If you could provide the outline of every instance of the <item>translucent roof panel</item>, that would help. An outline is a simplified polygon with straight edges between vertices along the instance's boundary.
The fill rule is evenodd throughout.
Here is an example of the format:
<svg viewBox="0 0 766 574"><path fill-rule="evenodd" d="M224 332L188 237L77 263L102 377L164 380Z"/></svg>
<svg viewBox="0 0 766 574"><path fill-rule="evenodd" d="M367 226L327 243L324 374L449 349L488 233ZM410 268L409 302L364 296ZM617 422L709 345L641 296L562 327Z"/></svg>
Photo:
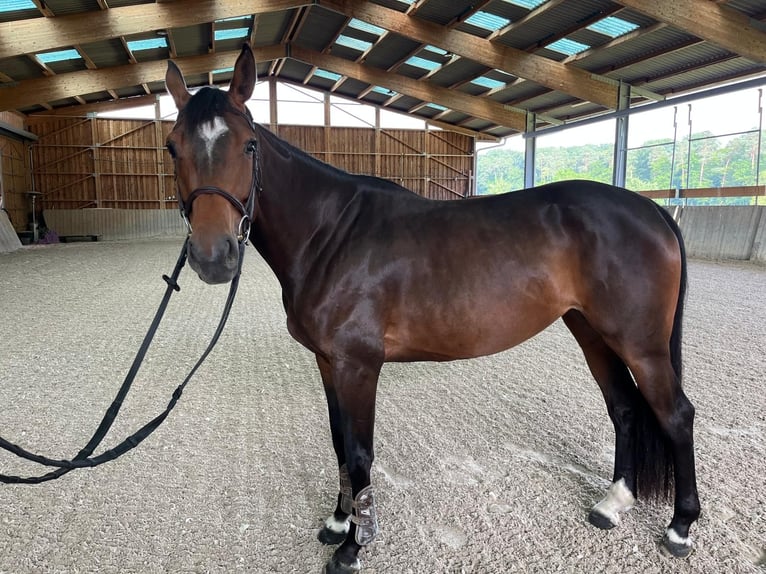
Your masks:
<svg viewBox="0 0 766 574"><path fill-rule="evenodd" d="M614 38L621 36L638 28L640 25L612 16L601 19L586 28Z"/></svg>
<svg viewBox="0 0 766 574"><path fill-rule="evenodd" d="M450 53L448 51L438 47L430 45L427 45L423 48L428 51L442 56L445 56Z"/></svg>
<svg viewBox="0 0 766 574"><path fill-rule="evenodd" d="M369 49L372 45L372 43L361 40L340 34L336 40L336 43L359 51L363 52Z"/></svg>
<svg viewBox="0 0 766 574"><path fill-rule="evenodd" d="M519 6L527 9L532 10L545 3L548 0L502 0L505 2Z"/></svg>
<svg viewBox="0 0 766 574"><path fill-rule="evenodd" d="M154 38L152 39L147 39L143 40L131 41L127 42L128 48L132 51L136 51L160 48L167 48L167 43L165 38Z"/></svg>
<svg viewBox="0 0 766 574"><path fill-rule="evenodd" d="M373 92L382 94L390 96L396 95L398 93L390 89L379 86L374 86L371 91Z"/></svg>
<svg viewBox="0 0 766 574"><path fill-rule="evenodd" d="M41 62L46 63L56 62L68 60L82 59L78 51L74 49L68 49L37 54L35 55Z"/></svg>
<svg viewBox="0 0 766 574"><path fill-rule="evenodd" d="M243 27L244 28L221 29L215 30L214 36L216 41L222 40L235 39L245 37L249 34L249 28Z"/></svg>
<svg viewBox="0 0 766 574"><path fill-rule="evenodd" d="M409 65L430 71L434 70L441 67L441 64L428 59L413 56L408 59L405 63Z"/></svg>
<svg viewBox="0 0 766 574"><path fill-rule="evenodd" d="M471 80L471 83L491 89L500 87L505 86L505 82L497 80L483 76Z"/></svg>
<svg viewBox="0 0 766 574"><path fill-rule="evenodd" d="M357 19L353 18L348 24L348 26L356 29L362 31L367 32L376 36L382 35L385 31L384 29L379 27Z"/></svg>
<svg viewBox="0 0 766 574"><path fill-rule="evenodd" d="M335 81L339 80L342 76L340 74L319 68L314 72L314 75L323 78Z"/></svg>
<svg viewBox="0 0 766 574"><path fill-rule="evenodd" d="M590 46L567 38L563 38L545 46L545 48L570 56L581 52L590 48Z"/></svg>
<svg viewBox="0 0 766 574"><path fill-rule="evenodd" d="M3 0L0 4L0 12L9 12L22 10L37 9L36 5L30 0Z"/></svg>
<svg viewBox="0 0 766 574"><path fill-rule="evenodd" d="M510 23L509 19L486 12L482 11L477 11L464 21L467 23L480 28L494 32Z"/></svg>

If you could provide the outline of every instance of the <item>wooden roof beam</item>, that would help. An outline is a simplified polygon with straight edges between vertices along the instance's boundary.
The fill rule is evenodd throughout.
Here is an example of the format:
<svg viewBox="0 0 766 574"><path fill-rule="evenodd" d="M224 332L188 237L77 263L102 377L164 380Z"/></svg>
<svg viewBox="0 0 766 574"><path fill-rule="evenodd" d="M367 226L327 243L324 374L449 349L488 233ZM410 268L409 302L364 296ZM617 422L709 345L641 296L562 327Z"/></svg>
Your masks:
<svg viewBox="0 0 766 574"><path fill-rule="evenodd" d="M450 131L473 137L480 141L500 143L501 138L488 133L486 133L439 121L435 119L425 119L426 125L438 128L445 131Z"/></svg>
<svg viewBox="0 0 766 574"><path fill-rule="evenodd" d="M69 98L77 95L140 85L162 80L165 76L167 65L166 61L152 61L94 70L86 70L47 77L20 81L13 87L0 90L0 111L19 108ZM180 58L175 61L186 75L206 73L210 70L231 66L240 51L236 50L213 54ZM271 61L285 56L285 46L276 45L252 49L257 61Z"/></svg>
<svg viewBox="0 0 766 574"><path fill-rule="evenodd" d="M518 20L514 21L490 34L487 38L488 40L492 41L509 33L527 23L543 15L551 9L563 3L566 0L549 0L541 5L527 13L527 14Z"/></svg>
<svg viewBox="0 0 766 574"><path fill-rule="evenodd" d="M631 41L660 30L664 29L668 24L660 22L646 27L636 29L621 36L615 38L602 45L590 48L566 58L563 62L567 64L594 56L626 42Z"/></svg>
<svg viewBox="0 0 766 574"><path fill-rule="evenodd" d="M398 11L360 0L323 0L322 6L365 21L426 44L430 44L480 63L535 82L551 89L564 92L584 100L589 101L613 110L617 103L617 91L616 87L600 81L589 72L578 68L569 67L550 59L509 47L498 45L470 34L445 28L436 24L408 16Z"/></svg>
<svg viewBox="0 0 766 574"><path fill-rule="evenodd" d="M681 29L704 40L759 63L766 63L766 34L761 29L760 23L743 13L726 5L705 0L676 0L669 2L662 0L616 0L620 4L643 13L657 20Z"/></svg>
<svg viewBox="0 0 766 574"><path fill-rule="evenodd" d="M211 22L219 19L252 15L256 13L280 11L312 4L311 0L220 0L213 2L206 0L185 0L182 11L178 9L178 3L152 3L112 8L49 18L38 18L0 23L0 59L26 54L37 53L78 44L86 44L122 36L144 33L150 30L182 27Z"/></svg>
<svg viewBox="0 0 766 574"><path fill-rule="evenodd" d="M530 52L534 52L558 41L601 20L602 19L622 10L621 6L614 5L606 8L557 32L557 33L547 37L540 41L527 46L523 51Z"/></svg>
<svg viewBox="0 0 766 574"><path fill-rule="evenodd" d="M294 46L291 50L291 57L308 64L318 66L372 85L380 85L395 91L424 101L437 102L446 107L466 113L522 132L525 125L525 114L514 110L510 110L502 104L485 98L477 98L460 92L439 87L427 82L415 80L366 66L338 57L319 53Z"/></svg>
<svg viewBox="0 0 766 574"><path fill-rule="evenodd" d="M60 107L42 112L35 112L27 116L31 121L39 117L62 116L83 116L90 112L100 112L129 109L140 106L153 105L156 101L158 95L145 95L118 99L114 101L72 106L68 106Z"/></svg>

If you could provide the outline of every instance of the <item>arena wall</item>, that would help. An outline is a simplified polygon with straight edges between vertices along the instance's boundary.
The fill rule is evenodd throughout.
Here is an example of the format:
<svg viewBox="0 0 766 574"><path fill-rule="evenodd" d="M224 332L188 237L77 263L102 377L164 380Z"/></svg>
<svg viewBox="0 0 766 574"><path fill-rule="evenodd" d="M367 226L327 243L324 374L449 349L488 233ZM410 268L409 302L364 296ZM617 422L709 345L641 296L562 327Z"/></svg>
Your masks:
<svg viewBox="0 0 766 574"><path fill-rule="evenodd" d="M688 257L716 260L735 260L750 261L766 264L766 218L764 214L765 206L686 206L678 210L676 216L684 236Z"/></svg>

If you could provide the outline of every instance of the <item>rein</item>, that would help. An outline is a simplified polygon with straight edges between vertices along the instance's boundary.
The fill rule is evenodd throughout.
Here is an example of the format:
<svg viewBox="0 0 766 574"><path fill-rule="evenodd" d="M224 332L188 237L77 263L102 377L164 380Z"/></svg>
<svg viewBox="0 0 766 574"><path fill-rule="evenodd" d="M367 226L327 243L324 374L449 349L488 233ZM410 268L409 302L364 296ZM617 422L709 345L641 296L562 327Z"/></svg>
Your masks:
<svg viewBox="0 0 766 574"><path fill-rule="evenodd" d="M92 437L72 460L54 459L33 453L0 437L0 448L27 460L57 469L42 475L25 477L0 474L0 483L13 484L37 484L59 478L74 469L95 467L115 459L136 447L155 431L168 416L179 400L186 386L217 343L227 321L238 287L256 199L260 191L259 152L256 148L253 158L253 174L249 196L245 204L224 190L213 186L202 187L194 189L185 203L178 192L181 214L188 228L188 233L171 276L161 276L167 284L166 291L145 337L121 386ZM219 323L208 346L181 384L175 389L165 410L116 446L96 456L91 456L111 428L132 385L163 317L172 294L180 289L177 280L187 259L191 228L189 217L193 200L201 194L217 194L228 200L242 215L238 228L238 260L237 271L231 282L229 291ZM253 126L252 119L244 113L240 113Z"/></svg>

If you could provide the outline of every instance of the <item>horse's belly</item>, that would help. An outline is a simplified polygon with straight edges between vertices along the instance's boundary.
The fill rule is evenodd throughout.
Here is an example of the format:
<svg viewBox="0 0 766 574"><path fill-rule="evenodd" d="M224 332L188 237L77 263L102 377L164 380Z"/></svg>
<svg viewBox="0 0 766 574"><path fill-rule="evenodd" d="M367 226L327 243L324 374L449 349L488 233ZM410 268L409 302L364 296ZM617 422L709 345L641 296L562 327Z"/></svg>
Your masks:
<svg viewBox="0 0 766 574"><path fill-rule="evenodd" d="M442 361L477 357L497 353L517 345L539 333L560 317L564 310L553 306L536 305L509 308L499 305L490 309L477 306L469 313L422 314L409 320L391 324L384 334L385 356L387 361L416 361L425 360Z"/></svg>

